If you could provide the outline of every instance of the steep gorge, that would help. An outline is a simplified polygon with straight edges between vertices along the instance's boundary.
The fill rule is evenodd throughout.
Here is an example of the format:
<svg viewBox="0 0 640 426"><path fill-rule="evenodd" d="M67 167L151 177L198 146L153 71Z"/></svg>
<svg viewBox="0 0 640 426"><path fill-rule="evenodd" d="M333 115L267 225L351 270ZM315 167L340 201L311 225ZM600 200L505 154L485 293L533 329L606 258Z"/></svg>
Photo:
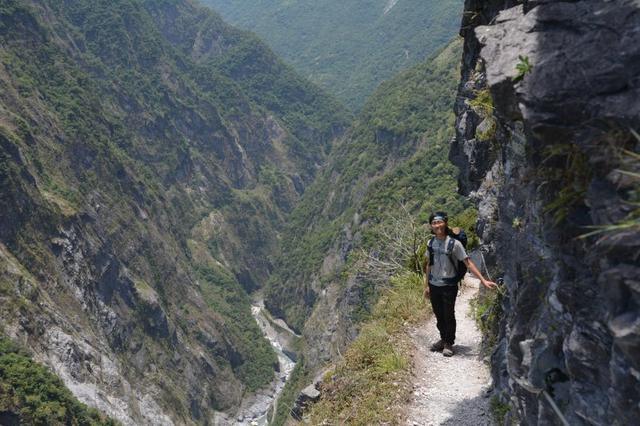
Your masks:
<svg viewBox="0 0 640 426"><path fill-rule="evenodd" d="M277 59L255 36L227 26L217 15L191 2L179 0L56 1L42 0L9 0L0 4L0 206L0 313L2 332L28 348L36 360L48 365L79 398L125 424L186 424L211 422L235 412L243 397L273 380L276 357L253 320L247 293L263 284L273 268L273 253L285 218L314 177L315 170L350 119L344 109Z"/></svg>
<svg viewBox="0 0 640 426"><path fill-rule="evenodd" d="M640 298L638 282L640 244L638 218L638 163L640 118L640 31L640 6L635 1L466 1L461 33L465 39L462 75L456 106L456 138L449 157L461 168L460 183L462 191L476 201L479 208L478 229L487 255L497 275L503 276L507 294L501 303L505 315L499 325L498 343L493 354L494 401L505 408L505 424L562 424L549 401L553 401L570 424L637 424L640 395Z"/></svg>
<svg viewBox="0 0 640 426"><path fill-rule="evenodd" d="M312 371L339 356L357 334L360 322L367 317L388 275L373 277L363 273L363 254L368 252L385 259L385 242L380 237L381 232L396 222L411 216L422 223L435 206L447 209L466 227L474 222L475 214L469 203L457 194L454 167L446 161L453 116L451 111L458 74L456 65L460 56L460 41L454 41L437 55L384 83L371 97L354 123L336 143L328 162L292 213L289 225L283 232L282 251L265 292L265 303L271 312L284 318L290 326L305 337L306 346L302 351L307 369Z"/></svg>

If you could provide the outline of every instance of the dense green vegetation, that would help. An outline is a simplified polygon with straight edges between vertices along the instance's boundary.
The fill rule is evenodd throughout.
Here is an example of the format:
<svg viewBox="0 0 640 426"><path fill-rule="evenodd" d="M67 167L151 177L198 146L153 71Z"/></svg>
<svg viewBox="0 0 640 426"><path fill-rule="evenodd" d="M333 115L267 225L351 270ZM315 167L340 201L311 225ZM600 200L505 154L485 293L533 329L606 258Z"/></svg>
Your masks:
<svg viewBox="0 0 640 426"><path fill-rule="evenodd" d="M116 423L102 415L94 409L89 408L75 399L59 378L45 367L33 361L25 350L20 348L5 337L0 337L0 413L7 417L11 412L21 424L38 425L115 425Z"/></svg>
<svg viewBox="0 0 640 426"><path fill-rule="evenodd" d="M183 0L128 0L102 1L6 0L0 6L0 202L15 209L1 209L0 242L20 266L38 288L29 300L12 284L21 277L0 275L2 321L52 321L67 327L77 321L105 342L126 368L131 384L144 378L161 389L166 411L185 417L200 403L207 409L227 409L236 401L215 387L232 386L237 394L263 386L272 379L275 357L252 318L246 292L262 284L271 269L278 230L325 155L331 141L349 122L349 114L337 102L296 74L253 35L230 27L208 9ZM189 363L214 369L199 386L207 395L188 395L182 369ZM101 313L82 305L107 307L117 313L115 322L107 324ZM137 367L130 364L131 351L145 348L146 362ZM77 277L71 273L67 255L83 258ZM163 374L145 374L151 365ZM71 235L69 243L51 243ZM82 298L73 292L82 287Z"/></svg>
<svg viewBox="0 0 640 426"><path fill-rule="evenodd" d="M247 385L249 391L255 391L273 378L273 370L277 367L278 361L276 356L269 345L262 344L264 340L260 331L255 325L255 321L251 314L249 297L242 290L238 282L228 272L216 267L209 268L198 268L202 294L205 301L214 311L222 315L229 320L226 325L226 330L231 339L235 342L238 352L250 357L247 361L232 366L241 380Z"/></svg>
<svg viewBox="0 0 640 426"><path fill-rule="evenodd" d="M321 1L309 0L288 1L282 0L201 0L206 4L210 5L232 23L255 32L264 39L286 60L310 79L335 94L351 108L358 110L379 83L418 63L447 44L458 30L462 0L365 0L349 1L325 0Z"/></svg>
<svg viewBox="0 0 640 426"><path fill-rule="evenodd" d="M317 290L311 285L329 251L340 251L343 244L348 247L344 264L319 278L322 284L343 279L356 262L355 253L359 250L377 250L380 244L378 228L389 220L391 212L397 212L403 204L408 212L424 222L435 207L445 209L465 227L472 226L474 221L473 209L457 194L456 171L447 159L452 116L451 107L455 94L460 43L454 42L432 59L405 72L381 86L366 104L357 120L333 150L329 164L307 191L291 216L287 235L282 240L282 255L267 290L267 304L272 311L284 316L295 329L301 330L315 300ZM350 241L344 234L347 227L353 236Z"/></svg>

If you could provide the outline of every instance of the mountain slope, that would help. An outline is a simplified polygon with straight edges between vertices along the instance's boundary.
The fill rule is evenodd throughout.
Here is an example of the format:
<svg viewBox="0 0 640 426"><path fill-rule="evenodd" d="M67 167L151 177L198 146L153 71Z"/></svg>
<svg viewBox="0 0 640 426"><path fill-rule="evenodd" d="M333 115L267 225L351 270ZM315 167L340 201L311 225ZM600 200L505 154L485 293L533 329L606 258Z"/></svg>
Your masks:
<svg viewBox="0 0 640 426"><path fill-rule="evenodd" d="M271 382L275 357L250 315L248 291L261 285L270 272L279 229L322 160L332 138L346 125L347 115L339 105L296 75L252 35L230 28L210 11L183 0L50 1L9 0L0 5L0 203L0 313L6 334L28 345L37 360L47 363L81 400L104 411L126 424L205 423L219 410L233 412L245 394Z"/></svg>
<svg viewBox="0 0 640 426"><path fill-rule="evenodd" d="M255 32L264 39L284 58L303 74L337 96L353 109L360 109L377 85L400 71L420 62L443 47L458 31L462 2L458 0L361 0L342 2L334 0L324 1L302 0L295 1L273 0L203 0L232 23Z"/></svg>
<svg viewBox="0 0 640 426"><path fill-rule="evenodd" d="M384 251L383 243L378 236L379 231L390 223L402 206L420 220L425 220L431 209L437 207L446 209L463 222L471 222L473 214L464 200L457 194L454 167L447 162L447 145L453 116L450 108L455 97L456 70L461 44L457 40L430 60L407 71L381 86L369 100L354 124L337 143L327 165L292 213L290 224L283 238L282 254L267 288L266 304L275 315L283 316L292 327L304 333L312 353L308 354L311 366L336 355L353 334L358 317L366 314L377 291L374 283L362 276L358 268L358 254L361 250Z"/></svg>
<svg viewBox="0 0 640 426"><path fill-rule="evenodd" d="M25 351L13 344L7 338L0 338L0 424L5 425L30 424L84 424L112 426L117 425L114 421L106 418L94 409L88 409L85 405L78 402L64 385L61 380L44 367L33 361Z"/></svg>

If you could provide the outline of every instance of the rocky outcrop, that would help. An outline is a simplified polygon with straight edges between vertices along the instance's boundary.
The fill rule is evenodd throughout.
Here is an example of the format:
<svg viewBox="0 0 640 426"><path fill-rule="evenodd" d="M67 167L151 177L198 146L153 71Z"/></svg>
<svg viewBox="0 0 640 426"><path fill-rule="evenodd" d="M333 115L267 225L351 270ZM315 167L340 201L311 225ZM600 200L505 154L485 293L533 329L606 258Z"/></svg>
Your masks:
<svg viewBox="0 0 640 426"><path fill-rule="evenodd" d="M303 389L298 396L292 409L292 416L297 419L302 419L303 414L308 407L313 404L317 402L320 398L320 391L316 388L315 384L312 384Z"/></svg>
<svg viewBox="0 0 640 426"><path fill-rule="evenodd" d="M640 287L638 205L638 159L639 137L632 132L640 129L640 31L640 6L634 1L499 1L466 1L461 33L465 39L462 76L456 108L456 137L449 156L460 168L460 187L479 207L478 229L485 243L484 248L497 275L503 275L507 291L498 344L492 357L495 396L512 407L509 417L522 424L556 424L560 421L544 393L552 398L570 424L634 424L640 414Z"/></svg>
<svg viewBox="0 0 640 426"><path fill-rule="evenodd" d="M311 383L300 391L295 400L291 409L291 417L297 420L302 420L304 416L314 404L320 400L323 391L322 386L323 379L334 371L334 366L325 368L316 374Z"/></svg>

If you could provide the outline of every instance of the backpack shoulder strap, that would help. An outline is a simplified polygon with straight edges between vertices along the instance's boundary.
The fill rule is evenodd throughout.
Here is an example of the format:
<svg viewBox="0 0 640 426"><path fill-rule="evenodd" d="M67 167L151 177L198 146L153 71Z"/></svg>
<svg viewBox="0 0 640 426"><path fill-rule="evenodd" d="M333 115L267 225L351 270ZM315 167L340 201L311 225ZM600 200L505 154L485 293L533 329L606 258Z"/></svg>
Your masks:
<svg viewBox="0 0 640 426"><path fill-rule="evenodd" d="M453 266L457 274L458 270L458 266L457 263L453 257L453 251L456 240L454 237L450 236L449 237L445 251L449 260Z"/></svg>
<svg viewBox="0 0 640 426"><path fill-rule="evenodd" d="M450 258L452 255L456 239L451 236L449 236L449 237L446 249L446 253Z"/></svg>
<svg viewBox="0 0 640 426"><path fill-rule="evenodd" d="M427 246L429 255L429 265L432 267L434 265L434 261L433 242L435 237L432 237L428 242Z"/></svg>

